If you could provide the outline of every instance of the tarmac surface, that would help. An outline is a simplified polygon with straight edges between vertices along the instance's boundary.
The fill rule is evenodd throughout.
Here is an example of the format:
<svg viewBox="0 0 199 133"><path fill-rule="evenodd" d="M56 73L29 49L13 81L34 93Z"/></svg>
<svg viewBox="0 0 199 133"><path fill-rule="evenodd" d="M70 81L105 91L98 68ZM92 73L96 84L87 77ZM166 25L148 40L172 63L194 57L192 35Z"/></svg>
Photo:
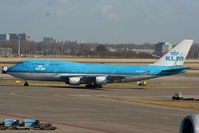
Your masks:
<svg viewBox="0 0 199 133"><path fill-rule="evenodd" d="M27 118L30 119L36 119L43 120L43 122L49 122L55 125L58 129L54 131L3 131L7 133L12 132L12 133L19 132L38 132L45 133L49 132L62 133L147 133L175 133L179 131L179 126L182 119L189 114L198 113L198 111L194 110L176 108L135 102L119 101L121 100L104 98L106 96L115 96L133 98L168 99L176 92L181 92L190 95L199 95L198 86L192 86L164 88L140 88L122 89L105 87L104 89L100 90L87 89L78 87L69 87L46 85L48 86L32 86L26 87L19 85L0 84L0 116L1 120L10 118L22 120ZM159 82L175 82L178 80L185 80L188 84L192 79L192 82L197 83L199 78L195 77L190 80L188 77L174 77L170 77L160 78ZM0 78L5 77L0 74Z"/></svg>

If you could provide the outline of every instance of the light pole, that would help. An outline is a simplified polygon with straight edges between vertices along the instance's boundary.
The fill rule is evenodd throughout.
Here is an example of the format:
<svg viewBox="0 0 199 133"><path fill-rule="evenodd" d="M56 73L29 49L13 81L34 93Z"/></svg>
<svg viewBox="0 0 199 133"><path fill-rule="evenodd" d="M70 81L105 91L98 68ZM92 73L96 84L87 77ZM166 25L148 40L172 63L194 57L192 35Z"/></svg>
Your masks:
<svg viewBox="0 0 199 133"><path fill-rule="evenodd" d="M21 58L20 60L21 54L21 49L20 46L21 48L20 44L21 46L20 42L21 44L20 38L20 34L18 34L18 59L20 62Z"/></svg>

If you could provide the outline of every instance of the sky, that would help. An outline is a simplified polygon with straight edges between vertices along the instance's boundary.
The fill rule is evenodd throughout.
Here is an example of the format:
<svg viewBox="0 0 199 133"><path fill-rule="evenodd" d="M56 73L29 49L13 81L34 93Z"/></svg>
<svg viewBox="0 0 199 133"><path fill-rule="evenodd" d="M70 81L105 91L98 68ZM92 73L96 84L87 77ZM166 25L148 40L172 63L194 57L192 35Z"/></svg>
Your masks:
<svg viewBox="0 0 199 133"><path fill-rule="evenodd" d="M53 37L59 41L70 40L77 40L83 42L115 43L143 43L147 42L151 43L155 43L160 41L179 42L184 39L192 39L199 43L199 0L0 0L0 33L14 33L25 32L30 34L32 40L37 41L41 41L44 36L49 37Z"/></svg>

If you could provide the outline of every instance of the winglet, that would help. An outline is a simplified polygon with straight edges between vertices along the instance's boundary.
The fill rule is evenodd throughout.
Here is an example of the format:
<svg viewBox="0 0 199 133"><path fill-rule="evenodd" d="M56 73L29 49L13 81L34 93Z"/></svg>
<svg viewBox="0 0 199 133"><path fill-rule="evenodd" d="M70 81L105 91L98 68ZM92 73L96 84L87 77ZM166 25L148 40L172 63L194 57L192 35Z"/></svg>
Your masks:
<svg viewBox="0 0 199 133"><path fill-rule="evenodd" d="M181 66L183 65L189 51L193 43L193 40L184 40L178 44L170 51L162 57L156 62L152 65L167 66Z"/></svg>

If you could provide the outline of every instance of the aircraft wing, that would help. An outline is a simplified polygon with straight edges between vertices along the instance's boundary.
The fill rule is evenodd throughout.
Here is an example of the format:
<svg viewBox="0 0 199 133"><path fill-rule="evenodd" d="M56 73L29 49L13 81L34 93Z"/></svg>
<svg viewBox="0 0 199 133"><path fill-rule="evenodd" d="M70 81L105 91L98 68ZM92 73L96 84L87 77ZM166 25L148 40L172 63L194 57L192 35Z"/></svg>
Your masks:
<svg viewBox="0 0 199 133"><path fill-rule="evenodd" d="M65 74L67 75L62 74L60 77L61 79L66 80L70 79L71 78L80 78L82 82L88 83L89 82L94 82L97 80L95 79L99 77L103 78L103 77L109 81L110 82L120 82L124 79L126 79L126 76L122 75L114 75L98 74L87 74L83 75L79 74L75 75L69 75Z"/></svg>
<svg viewBox="0 0 199 133"><path fill-rule="evenodd" d="M65 81L65 82L70 84L83 83L85 84L90 83L96 83L101 84L112 83L123 82L129 79L132 79L136 81L144 79L148 79L149 75L147 75L151 72L147 71L144 71L144 72L137 75L126 75L110 74L83 74L67 75L67 74L60 76L61 79Z"/></svg>

